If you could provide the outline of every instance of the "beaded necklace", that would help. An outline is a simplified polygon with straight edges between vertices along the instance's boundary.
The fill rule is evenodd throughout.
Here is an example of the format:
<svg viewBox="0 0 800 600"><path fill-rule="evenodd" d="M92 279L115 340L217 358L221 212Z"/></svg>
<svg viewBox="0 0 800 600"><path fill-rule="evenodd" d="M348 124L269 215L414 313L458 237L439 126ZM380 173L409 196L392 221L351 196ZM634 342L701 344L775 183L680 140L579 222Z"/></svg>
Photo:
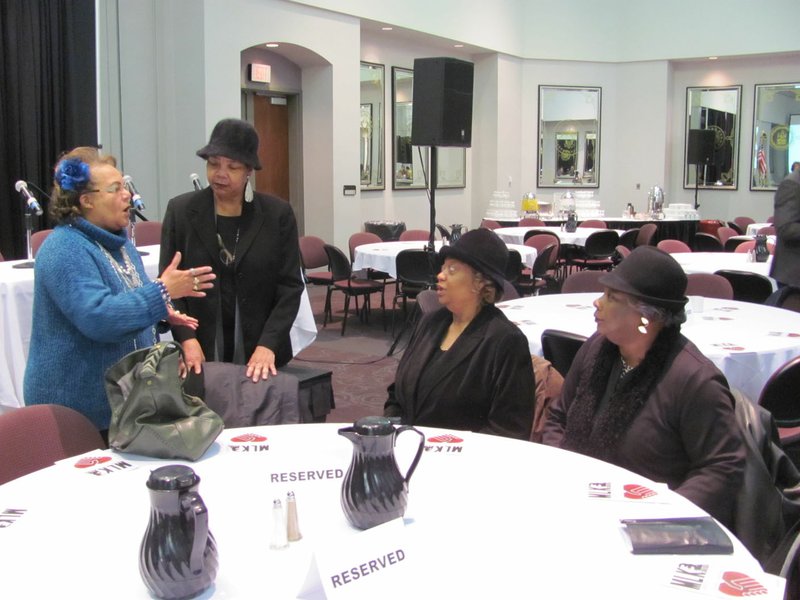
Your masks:
<svg viewBox="0 0 800 600"><path fill-rule="evenodd" d="M625 375L631 371L636 367L627 363L622 355L620 355L620 358L622 366L622 370L620 376L621 377Z"/></svg>

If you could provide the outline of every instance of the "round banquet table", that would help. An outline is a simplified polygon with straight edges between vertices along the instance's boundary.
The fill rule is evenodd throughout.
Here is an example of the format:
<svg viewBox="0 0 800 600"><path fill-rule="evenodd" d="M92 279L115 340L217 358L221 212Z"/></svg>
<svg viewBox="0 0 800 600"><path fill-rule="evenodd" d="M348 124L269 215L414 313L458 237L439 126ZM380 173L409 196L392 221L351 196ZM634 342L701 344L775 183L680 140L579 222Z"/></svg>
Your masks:
<svg viewBox="0 0 800 600"><path fill-rule="evenodd" d="M677 566L684 563L708 565L706 585L715 591L727 572L743 573L767 589L764 598L782 599L784 580L768 575L733 536L733 555L633 555L621 535L619 519L700 516L705 513L681 496L618 467L563 450L526 442L468 432L424 428L425 450L410 483L408 510L389 543L404 550L405 561L389 589L378 576L359 579L338 597L409 597L518 598L522 597L635 599L696 597L671 583ZM352 443L337 434L337 424L267 426L224 431L201 460L190 465L201 478L199 490L209 513L209 527L217 542L220 563L215 585L200 598L297 598L311 566L321 557L366 545L369 532L360 532L347 524L339 500L342 478L352 457ZM99 450L76 457L0 486L0 511L7 520L0 532L0 590L5 598L149 598L138 571L138 551L149 517L149 499L145 484L151 469L170 462ZM295 493L302 539L281 550L270 549L273 498L285 499L289 490ZM420 439L411 432L398 436L396 454L403 473ZM589 484L609 483L611 498L591 497ZM624 494L625 486L644 487L655 494ZM77 466L106 458L108 462L82 469ZM331 575L320 568L320 577Z"/></svg>
<svg viewBox="0 0 800 600"><path fill-rule="evenodd" d="M416 241L396 241L394 242L372 243L357 246L354 250L354 259L352 267L354 271L370 268L388 273L393 278L397 277L396 268L396 257L402 250L411 249L425 249L428 242ZM505 243L509 250L513 249L519 252L523 263L529 267L533 267L537 254L537 249L520 244ZM437 241L434 246L437 251L442 248L442 241Z"/></svg>
<svg viewBox="0 0 800 600"><path fill-rule="evenodd" d="M560 243L580 246L584 246L587 238L593 233L600 231L607 231L607 229L584 227L579 227L573 232L569 232L556 226L540 226L536 227L516 227L498 228L494 230L499 237L508 244L523 244L525 234L532 230L551 232L559 237ZM624 231L618 230L619 235Z"/></svg>
<svg viewBox="0 0 800 600"><path fill-rule="evenodd" d="M682 325L682 333L696 345L725 375L731 387L737 388L753 401L757 401L768 378L781 365L800 354L800 313L753 303L702 297L702 312L692 297L687 307L687 322ZM532 354L542 355L541 334L546 329L562 330L588 337L596 331L593 302L601 294L595 293L576 293L527 297L501 303L497 305L525 334Z"/></svg>
<svg viewBox="0 0 800 600"><path fill-rule="evenodd" d="M766 262L761 263L749 261L748 253L724 252L683 252L670 254L681 266L686 274L697 273L713 273L719 270L732 270L745 271L769 277L772 258L771 254ZM770 278L773 286L773 290L777 289L777 283Z"/></svg>

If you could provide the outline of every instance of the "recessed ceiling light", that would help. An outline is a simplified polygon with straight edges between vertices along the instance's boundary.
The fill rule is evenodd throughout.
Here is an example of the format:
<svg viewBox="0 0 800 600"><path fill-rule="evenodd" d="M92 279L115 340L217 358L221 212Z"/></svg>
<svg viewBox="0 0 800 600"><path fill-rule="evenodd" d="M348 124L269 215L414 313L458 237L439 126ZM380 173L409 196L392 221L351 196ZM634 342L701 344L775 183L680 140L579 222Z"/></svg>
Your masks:
<svg viewBox="0 0 800 600"><path fill-rule="evenodd" d="M382 29L380 30L385 31L392 31L393 29L393 27L385 26L380 28Z"/></svg>
<svg viewBox="0 0 800 600"><path fill-rule="evenodd" d="M463 48L464 46L464 44L454 44L454 48Z"/></svg>
<svg viewBox="0 0 800 600"><path fill-rule="evenodd" d="M267 42L266 47L271 48L275 48L279 47L279 44L277 43L268 43Z"/></svg>
<svg viewBox="0 0 800 600"><path fill-rule="evenodd" d="M709 55L708 60L716 60L719 58L716 56L710 56Z"/></svg>

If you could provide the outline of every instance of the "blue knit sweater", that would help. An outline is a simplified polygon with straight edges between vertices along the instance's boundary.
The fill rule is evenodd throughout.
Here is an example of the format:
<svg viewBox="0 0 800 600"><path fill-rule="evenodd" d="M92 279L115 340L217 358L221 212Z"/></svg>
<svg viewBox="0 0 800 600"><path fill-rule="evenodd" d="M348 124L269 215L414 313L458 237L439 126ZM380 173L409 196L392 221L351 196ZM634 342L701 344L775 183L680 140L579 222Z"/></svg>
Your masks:
<svg viewBox="0 0 800 600"><path fill-rule="evenodd" d="M149 280L137 251L127 239L125 230L112 233L93 225L81 217L70 222L58 226L42 245L35 259L32 331L24 382L24 400L26 405L50 403L62 404L84 413L101 431L109 427L110 409L104 387L104 374L107 368L131 351L150 346L157 341L154 325L168 314L157 285ZM98 245L102 245L119 263L124 264L121 251L123 246L139 274L143 286L129 290Z"/></svg>

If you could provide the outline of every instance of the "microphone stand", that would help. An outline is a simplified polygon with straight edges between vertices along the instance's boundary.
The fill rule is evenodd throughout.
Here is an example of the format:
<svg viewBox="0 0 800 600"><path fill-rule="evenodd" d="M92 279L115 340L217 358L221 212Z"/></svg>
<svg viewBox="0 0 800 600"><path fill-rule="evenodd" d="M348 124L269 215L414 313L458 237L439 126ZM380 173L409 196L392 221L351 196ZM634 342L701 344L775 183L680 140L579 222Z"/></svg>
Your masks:
<svg viewBox="0 0 800 600"><path fill-rule="evenodd" d="M34 261L32 249L32 230L33 226L32 219L32 212L30 208L26 207L25 217L26 235L26 239L27 261L13 265L13 268L34 268Z"/></svg>
<svg viewBox="0 0 800 600"><path fill-rule="evenodd" d="M143 217L142 213L132 206L129 212L130 224L130 240L134 247L136 247L135 237L135 233L136 221L137 216L142 220L148 220ZM137 251L140 256L145 256L149 255L149 252L144 251L137 249Z"/></svg>

